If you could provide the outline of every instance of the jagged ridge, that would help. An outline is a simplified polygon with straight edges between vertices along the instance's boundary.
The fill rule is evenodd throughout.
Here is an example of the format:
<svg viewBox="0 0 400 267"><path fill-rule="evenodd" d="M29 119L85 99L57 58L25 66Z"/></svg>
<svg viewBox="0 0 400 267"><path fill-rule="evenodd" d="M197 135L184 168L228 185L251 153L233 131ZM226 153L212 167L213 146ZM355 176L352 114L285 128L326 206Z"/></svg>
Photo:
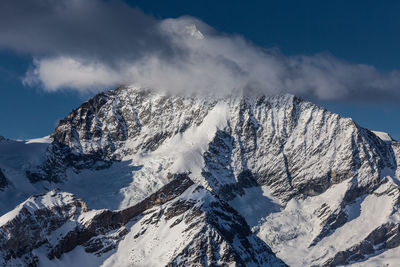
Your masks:
<svg viewBox="0 0 400 267"><path fill-rule="evenodd" d="M179 174L171 182L155 193L136 205L120 211L98 210L89 210L84 202L70 194L62 192L52 191L44 195L33 196L15 209L1 218L0 227L0 253L2 253L3 265L12 266L37 266L44 255L37 255L40 247L46 247L46 257L50 260L58 258L82 245L87 253L93 253L104 261L105 266L115 264L115 258L128 256L114 253L120 249L131 249L135 251L141 249L130 244L133 234L133 241L138 240L152 234L158 236L157 232L150 233L151 225L168 223L174 221L170 226L170 231L174 233L175 228L185 227L187 248L182 248L171 255L163 255L166 260L171 261L170 266L182 266L193 265L197 263L208 264L228 265L233 262L239 266L259 265L270 266L285 266L283 262L277 259L268 246L252 234L244 219L225 203L221 202L201 187L194 185L186 174ZM143 256L135 261L151 262L152 254ZM197 243L211 244L212 248L203 247ZM141 227L140 233L133 233L137 227ZM188 255L195 245L196 250ZM119 241L125 243L118 247ZM123 264L124 260L116 260ZM125 237L129 240L122 241Z"/></svg>
<svg viewBox="0 0 400 267"><path fill-rule="evenodd" d="M383 221L376 222L371 231L384 225L390 217L397 214L397 195L384 190L384 194L377 194L387 185L398 189L397 181L399 173L400 146L398 142L382 140L372 132L359 126L350 119L341 117L311 103L291 95L269 96L234 96L223 99L208 97L181 97L165 95L152 90L129 87L121 87L115 90L99 94L68 115L57 127L51 136L55 139L47 151L47 162L36 169L30 169L26 172L32 182L50 181L68 183L67 170L71 169L78 173L86 169L97 170L112 167L115 162L130 160L138 166L135 170L145 178L134 177L133 182L129 185L130 195L126 194L125 206L136 204L165 184L169 173L190 172L194 183L202 185L223 200L228 201L249 220L256 221L253 230L290 264L296 255L285 250L293 242L310 253L298 256L304 260L303 265L327 263L342 251L347 251L346 258L351 258L356 252L350 248L368 239L368 232L362 233L362 240L350 241L347 247L338 246L323 257L318 250L358 219L350 211L358 205L370 205L368 201L376 196L378 201L388 201L388 213ZM262 214L251 213L235 202L256 196L256 202L267 203L272 199L279 203L280 209L261 208ZM294 214L305 221L295 225L289 220Z"/></svg>

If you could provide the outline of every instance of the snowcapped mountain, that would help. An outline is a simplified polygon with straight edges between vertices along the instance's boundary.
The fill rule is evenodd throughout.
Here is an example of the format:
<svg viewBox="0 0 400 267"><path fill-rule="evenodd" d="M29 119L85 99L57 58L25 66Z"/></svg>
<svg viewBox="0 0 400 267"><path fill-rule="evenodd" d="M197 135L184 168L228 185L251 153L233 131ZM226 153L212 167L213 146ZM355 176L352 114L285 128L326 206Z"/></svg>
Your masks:
<svg viewBox="0 0 400 267"><path fill-rule="evenodd" d="M130 265L149 266L183 266L200 264L205 265L228 265L234 263L240 266L286 266L283 262L276 258L269 247L253 234L243 218L226 203L222 202L202 187L194 184L186 174L176 175L171 182L158 191L137 204L126 209L115 211L105 210L90 210L83 201L68 193L52 191L42 195L33 196L2 217L0 223L2 264L17 266L33 266L37 264L80 265L87 261L86 265L93 266L126 266ZM68 258L67 263L62 261Z"/></svg>
<svg viewBox="0 0 400 267"><path fill-rule="evenodd" d="M369 265L390 264L399 260L400 245L399 180L400 143L381 132L373 132L359 126L353 121L291 95L267 96L234 96L223 98L200 96L174 96L147 89L123 86L97 95L66 116L48 138L25 141L0 140L0 236L0 252L3 256L3 265L75 265L82 261L95 266L179 266L210 265L265 266L306 266Z"/></svg>

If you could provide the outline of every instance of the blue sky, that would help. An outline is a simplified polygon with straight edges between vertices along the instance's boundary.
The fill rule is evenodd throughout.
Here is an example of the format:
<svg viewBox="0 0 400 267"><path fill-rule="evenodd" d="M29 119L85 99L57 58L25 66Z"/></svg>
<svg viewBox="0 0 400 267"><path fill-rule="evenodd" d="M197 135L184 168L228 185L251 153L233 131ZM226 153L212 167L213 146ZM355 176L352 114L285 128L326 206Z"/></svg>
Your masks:
<svg viewBox="0 0 400 267"><path fill-rule="evenodd" d="M278 48L282 54L288 57L300 55L311 56L321 53L328 54L349 64L365 64L374 67L378 72L383 74L400 69L400 54L397 50L400 45L400 19L398 15L400 1L332 1L328 3L324 1L245 1L174 1L126 1L130 6L137 7L144 12L140 20L121 19L116 27L128 29L121 30L121 37L128 32L137 39L152 40L149 46L153 46L158 51L157 40L140 31L131 29L146 21L147 25L168 19L188 15L199 19L212 27L219 33L237 34L258 47L271 48ZM59 54L75 55L76 51L66 48L58 48L62 42L52 39L46 43L54 44L54 51L32 39L32 44L25 40L8 43L0 38L0 135L17 139L33 138L50 134L58 120L91 96L96 92L91 85L89 90L83 90L84 84L78 90L68 86L52 87L42 83L22 84L27 72L34 66L33 58L53 57ZM389 132L395 139L400 139L400 105L396 99L381 98L379 91L368 91L369 97L365 100L353 99L363 95L361 89L356 89L360 91L341 98L311 98L315 102L344 116L354 118L356 122L367 128ZM112 65L114 58L104 51L119 49L109 45L96 49L96 42L81 46L80 36L71 35L78 41L70 45L79 47L82 51L92 46L96 53L101 55L101 59ZM397 94L396 90L400 91L400 85L390 87L393 96ZM45 33L38 33L38 39L47 37ZM8 31L13 32L14 24L9 24ZM26 7L27 14L34 13L30 7ZM104 25L104 34L107 34L107 24ZM102 84L99 88L113 88ZM7 0L0 5L12 4ZM0 36L5 29L0 27ZM69 32L76 30L70 27ZM50 54L46 54L48 50L52 50Z"/></svg>

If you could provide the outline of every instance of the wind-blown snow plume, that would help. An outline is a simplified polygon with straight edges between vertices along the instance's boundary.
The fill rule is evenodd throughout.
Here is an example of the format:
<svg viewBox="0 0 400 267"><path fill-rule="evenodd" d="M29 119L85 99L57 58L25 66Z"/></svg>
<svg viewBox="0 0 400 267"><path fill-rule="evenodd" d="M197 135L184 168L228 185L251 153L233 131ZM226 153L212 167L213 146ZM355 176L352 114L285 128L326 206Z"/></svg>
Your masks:
<svg viewBox="0 0 400 267"><path fill-rule="evenodd" d="M276 49L266 49L259 47L236 35L230 35L217 32L207 24L195 18L186 16L174 19L156 19L119 1L109 1L91 0L86 1L66 0L44 0L32 2L5 0L0 5L0 48L10 49L31 54L34 59L32 66L24 78L24 83L28 85L41 85L45 90L53 91L65 88L70 88L79 90L102 89L122 83L132 83L162 89L174 93L209 93L230 94L234 91L259 92L270 94L286 92L310 98L322 99L395 100L400 100L400 72L383 73L371 66L351 63L336 58L328 54L285 56Z"/></svg>

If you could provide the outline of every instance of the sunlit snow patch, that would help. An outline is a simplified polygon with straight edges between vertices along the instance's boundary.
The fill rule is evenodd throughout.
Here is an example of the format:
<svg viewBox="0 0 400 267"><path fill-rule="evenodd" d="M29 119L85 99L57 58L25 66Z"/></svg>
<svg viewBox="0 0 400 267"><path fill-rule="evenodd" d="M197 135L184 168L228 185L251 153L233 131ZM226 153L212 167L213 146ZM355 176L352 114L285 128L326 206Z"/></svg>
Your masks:
<svg viewBox="0 0 400 267"><path fill-rule="evenodd" d="M389 134L385 132L376 131L372 131L375 135L381 139L382 141L389 142L393 141L393 140Z"/></svg>

